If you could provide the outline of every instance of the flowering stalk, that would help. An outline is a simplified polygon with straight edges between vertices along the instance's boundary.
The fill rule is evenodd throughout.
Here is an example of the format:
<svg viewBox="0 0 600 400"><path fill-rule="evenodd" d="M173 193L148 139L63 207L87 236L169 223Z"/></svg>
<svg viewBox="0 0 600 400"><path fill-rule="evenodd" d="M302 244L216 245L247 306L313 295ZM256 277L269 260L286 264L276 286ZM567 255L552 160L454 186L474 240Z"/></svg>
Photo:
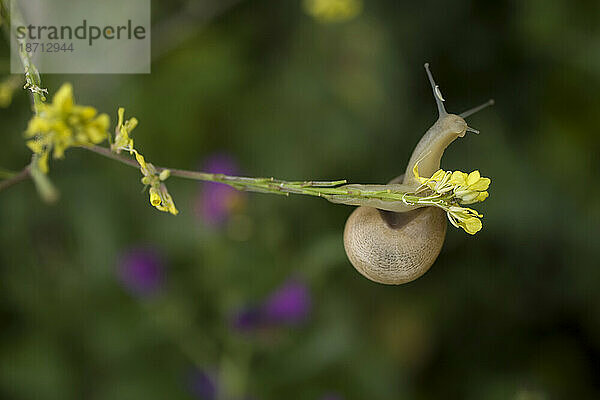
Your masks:
<svg viewBox="0 0 600 400"><path fill-rule="evenodd" d="M422 185L412 192L407 191L395 190L393 185L376 185L388 189L375 190L370 188L374 185L346 185L347 180L323 181L288 181L272 178L262 178L244 177L160 167L156 166L155 171L160 174L167 170L171 176L201 181L216 182L226 184L238 190L254 192L284 195L296 194L320 197L336 203L348 203L348 199L354 199L358 201L373 200L373 199L391 203L399 202L415 208L429 206L441 208L447 212L450 222L456 227L460 227L472 235L481 229L480 214L471 209L460 206L461 202L456 193L463 194L477 190L460 185L458 181L445 185L441 193L426 189L427 185ZM107 148L95 145L82 147L88 150L136 168L140 167L134 160L114 153ZM430 178L418 177L432 186L440 174L436 173ZM477 178L485 184L475 187L479 188L486 187L478 192L482 194L489 184L489 178ZM471 174L472 180L480 174L475 171ZM455 175L464 174L459 171L455 171ZM452 190L447 189L449 184ZM480 197L485 199L486 195Z"/></svg>
<svg viewBox="0 0 600 400"><path fill-rule="evenodd" d="M55 202L59 197L58 192L46 174L41 171L39 167L40 163L40 155L33 152L30 164L23 169L19 174L1 183L0 190L25 180L31 177L39 193L43 200L49 203ZM46 99L47 90L41 87L41 79L38 71L26 50L26 39L17 37L19 51L18 53L25 72L25 78L26 82L24 89L30 90L32 101L32 107L34 115L38 115L41 107ZM12 9L12 15L9 15L7 1L0 0L0 12L2 17L3 27L6 35L10 38L10 24L24 25L19 14L16 5Z"/></svg>
<svg viewBox="0 0 600 400"><path fill-rule="evenodd" d="M415 179L422 184L417 189L414 193L426 193L426 196L420 198L421 204L427 204L441 208L446 211L449 221L456 227L463 228L468 234L475 234L483 227L480 218L484 216L472 209L461 206L483 201L490 195L487 191L491 182L490 178L482 178L477 170L467 174L460 171L445 171L441 169L437 171L429 178L424 178L419 175L417 162L414 167L413 172Z"/></svg>
<svg viewBox="0 0 600 400"><path fill-rule="evenodd" d="M25 50L27 42L25 38L20 38L16 35L15 40L17 40L19 52L18 53L25 72L25 77L26 83L23 89L27 89L32 93L33 109L36 114L39 106L46 100L45 95L48 93L47 90L41 87L41 79L38 70L32 62L28 52ZM24 25L21 17L18 12L16 5L12 8L12 15L9 15L7 2L3 0L0 0L0 9L3 21L4 22L3 27L7 36L10 37L10 30L9 26L12 24L17 25Z"/></svg>
<svg viewBox="0 0 600 400"><path fill-rule="evenodd" d="M468 175L460 171L450 172L439 170L429 178L419 176L417 163L413 171L416 181L421 186L397 185L348 185L346 180L322 181L288 181L272 178L252 178L213 173L191 171L153 166L135 147L130 134L138 124L137 118L124 119L124 109L119 107L114 139L107 130L110 124L108 115L97 112L93 107L77 105L74 100L71 85L65 84L57 91L51 103L40 103L36 113L29 122L25 135L28 139L27 144L34 154L30 168L30 175L40 182L42 190L48 190L44 185L44 179L49 170L48 161L51 153L54 158L63 158L66 150L71 147L80 147L122 162L139 169L143 176L140 181L149 189L150 204L159 210L176 215L178 211L164 182L171 176L196 180L223 183L239 190L283 195L298 194L325 198L334 203L373 206L384 210L403 211L426 206L438 207L445 210L451 223L473 235L481 229L481 215L474 210L460 206L485 200L490 179L481 178L477 170ZM107 139L111 147L102 147L97 145ZM127 152L135 158L123 156L121 152Z"/></svg>
<svg viewBox="0 0 600 400"><path fill-rule="evenodd" d="M367 206L393 211L406 211L421 207L431 206L441 208L446 212L451 223L471 234L478 232L482 226L479 214L474 210L461 206L485 200L488 196L489 178L481 178L477 170L469 174L458 171L454 172L439 170L428 178L419 176L417 162L413 171L418 186L398 184L382 185L348 185L346 180L322 181L286 181L273 178L252 178L166 168L154 166L135 148L130 133L138 124L137 118L124 119L124 110L119 107L114 139L108 131L110 123L108 114L98 113L94 107L75 105L71 84L64 84L55 94L51 103L45 103L47 90L42 88L39 74L22 44L19 55L25 71L25 88L31 92L34 115L29 122L25 135L28 146L33 153L31 163L20 172L0 182L0 191L31 177L43 198L48 201L56 200L57 193L47 176L49 157L62 158L69 147L84 148L122 162L139 169L143 176L140 181L149 189L150 203L159 210L176 215L178 211L164 182L171 176L196 180L223 183L239 190L285 195L296 194L322 197L334 203ZM4 17L8 15L5 2L0 0L0 6ZM97 145L108 139L109 148ZM121 155L122 150L128 152L134 159ZM20 20L19 15L12 15L13 20Z"/></svg>

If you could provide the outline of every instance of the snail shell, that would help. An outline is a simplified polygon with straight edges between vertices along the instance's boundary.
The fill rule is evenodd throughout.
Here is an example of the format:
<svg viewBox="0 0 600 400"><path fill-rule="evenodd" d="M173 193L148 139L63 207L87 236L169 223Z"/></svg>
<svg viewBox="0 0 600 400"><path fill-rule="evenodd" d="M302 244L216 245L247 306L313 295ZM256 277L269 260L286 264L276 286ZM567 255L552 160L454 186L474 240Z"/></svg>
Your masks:
<svg viewBox="0 0 600 400"><path fill-rule="evenodd" d="M416 279L425 273L433 264L440 252L444 242L447 226L446 214L442 209L434 207L425 207L402 213L381 210L371 207L362 206L355 209L347 220L344 231L344 245L348 258L357 271L367 278L379 283L388 284L402 284ZM389 183L403 180L402 176Z"/></svg>

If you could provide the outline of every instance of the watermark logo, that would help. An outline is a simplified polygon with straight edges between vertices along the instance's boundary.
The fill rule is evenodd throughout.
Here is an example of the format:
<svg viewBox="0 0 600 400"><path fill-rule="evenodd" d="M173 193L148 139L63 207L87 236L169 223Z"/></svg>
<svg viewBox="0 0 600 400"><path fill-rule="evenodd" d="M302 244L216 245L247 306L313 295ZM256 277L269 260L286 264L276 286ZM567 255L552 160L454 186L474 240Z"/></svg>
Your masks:
<svg viewBox="0 0 600 400"><path fill-rule="evenodd" d="M23 69L18 54L27 53L41 73L149 73L151 56L150 43L150 0L11 0L11 73L22 73Z"/></svg>

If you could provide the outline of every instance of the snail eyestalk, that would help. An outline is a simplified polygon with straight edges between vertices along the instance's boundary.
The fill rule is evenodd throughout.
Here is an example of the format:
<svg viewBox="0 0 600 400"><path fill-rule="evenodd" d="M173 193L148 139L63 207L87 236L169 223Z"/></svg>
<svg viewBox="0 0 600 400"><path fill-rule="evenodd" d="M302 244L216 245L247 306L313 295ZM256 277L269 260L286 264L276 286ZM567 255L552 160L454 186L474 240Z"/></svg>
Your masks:
<svg viewBox="0 0 600 400"><path fill-rule="evenodd" d="M486 108L495 104L495 103L494 99L491 99L486 102L478 106L474 107L459 114L460 117L465 118L466 118Z"/></svg>
<svg viewBox="0 0 600 400"><path fill-rule="evenodd" d="M439 119L448 114L445 108L443 102L446 100L442 96L439 86L436 83L429 68L429 63L425 63L424 66L431 86L438 110Z"/></svg>

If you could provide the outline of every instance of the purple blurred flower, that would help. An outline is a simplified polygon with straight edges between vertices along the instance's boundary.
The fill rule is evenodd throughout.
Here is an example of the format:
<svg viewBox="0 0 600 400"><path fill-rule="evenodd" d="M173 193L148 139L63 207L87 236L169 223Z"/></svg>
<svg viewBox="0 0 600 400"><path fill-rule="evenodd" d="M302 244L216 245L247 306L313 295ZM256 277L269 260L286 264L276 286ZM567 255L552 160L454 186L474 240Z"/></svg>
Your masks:
<svg viewBox="0 0 600 400"><path fill-rule="evenodd" d="M309 290L305 283L297 279L290 279L278 288L265 300L256 306L244 308L235 314L232 323L233 328L239 331L246 332L257 330L264 328L284 326L297 325L305 321L310 313L311 305L311 300Z"/></svg>
<svg viewBox="0 0 600 400"><path fill-rule="evenodd" d="M288 281L269 296L269 297L262 306L266 319L274 323L282 324L296 324L302 322L307 318L311 305L309 292L307 286L299 280L294 279Z"/></svg>
<svg viewBox="0 0 600 400"><path fill-rule="evenodd" d="M164 268L162 260L158 252L150 248L143 248L139 247L128 251L121 256L118 265L117 273L120 281L132 294L145 297L152 295L159 291L162 286L164 279Z"/></svg>
<svg viewBox="0 0 600 400"><path fill-rule="evenodd" d="M202 184L202 190L197 202L196 208L196 212L199 217L209 225L215 226L219 226L226 222L230 215L243 204L244 195L240 192L227 185L221 183L207 182ZM239 170L237 164L233 158L226 154L215 154L207 158L202 169L204 171L212 173L219 173L231 175L239 174Z"/></svg>
<svg viewBox="0 0 600 400"><path fill-rule="evenodd" d="M217 381L215 377L207 372L202 370L195 369L190 373L189 380L189 389L192 394L197 398L203 400L215 400L217 397Z"/></svg>
<svg viewBox="0 0 600 400"><path fill-rule="evenodd" d="M248 307L241 310L236 313L233 318L232 323L233 328L239 331L250 331L261 325L264 321L264 317L260 308L258 307Z"/></svg>

